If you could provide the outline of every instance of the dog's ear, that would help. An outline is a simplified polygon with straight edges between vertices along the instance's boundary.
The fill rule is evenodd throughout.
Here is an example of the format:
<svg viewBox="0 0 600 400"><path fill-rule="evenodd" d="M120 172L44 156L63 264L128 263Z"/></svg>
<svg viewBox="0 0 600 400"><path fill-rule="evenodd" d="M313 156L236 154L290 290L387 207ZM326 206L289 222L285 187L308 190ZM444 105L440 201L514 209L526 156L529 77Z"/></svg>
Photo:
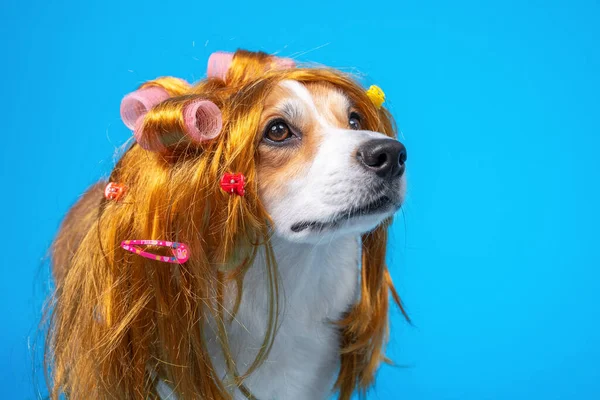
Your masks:
<svg viewBox="0 0 600 400"><path fill-rule="evenodd" d="M155 86L151 86L139 89L125 96L121 102L120 112L122 121L129 129L134 130L136 129L136 125L142 121L144 116L156 105L169 98L169 93L161 87Z"/></svg>
<svg viewBox="0 0 600 400"><path fill-rule="evenodd" d="M216 138L222 130L222 115L218 106L214 103L203 98L191 98L186 96L172 98L160 104L149 111L147 115L138 118L134 132L134 136L141 147L149 151L163 153L180 145L198 144Z"/></svg>
<svg viewBox="0 0 600 400"><path fill-rule="evenodd" d="M235 53L223 52L215 52L209 57L207 69L207 74L208 78L218 78L224 81L226 80L227 74L234 60ZM277 70L293 68L296 66L295 61L289 58L285 58L273 56L267 56L271 61L265 68L266 71L275 69Z"/></svg>

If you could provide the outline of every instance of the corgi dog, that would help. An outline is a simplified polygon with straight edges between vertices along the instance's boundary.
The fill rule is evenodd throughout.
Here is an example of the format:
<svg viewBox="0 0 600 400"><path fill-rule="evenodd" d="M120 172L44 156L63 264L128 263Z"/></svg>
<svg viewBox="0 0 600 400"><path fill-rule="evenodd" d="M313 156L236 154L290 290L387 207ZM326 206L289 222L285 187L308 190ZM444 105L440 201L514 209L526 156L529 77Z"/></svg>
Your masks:
<svg viewBox="0 0 600 400"><path fill-rule="evenodd" d="M123 99L120 113L125 124L133 130L135 139L117 162L109 177L91 187L69 211L52 246L52 260L56 289L53 297L47 353L51 397L118 399L326 399L336 392L342 400L371 386L384 353L388 332L388 300L390 295L404 312L385 264L388 226L405 199L407 149L396 139L395 124L383 105L383 93L375 87L367 91L348 75L330 68L300 68L294 61L262 53L239 50L235 53L215 53L209 58L208 77L192 85L177 78L163 77L146 83Z"/></svg>

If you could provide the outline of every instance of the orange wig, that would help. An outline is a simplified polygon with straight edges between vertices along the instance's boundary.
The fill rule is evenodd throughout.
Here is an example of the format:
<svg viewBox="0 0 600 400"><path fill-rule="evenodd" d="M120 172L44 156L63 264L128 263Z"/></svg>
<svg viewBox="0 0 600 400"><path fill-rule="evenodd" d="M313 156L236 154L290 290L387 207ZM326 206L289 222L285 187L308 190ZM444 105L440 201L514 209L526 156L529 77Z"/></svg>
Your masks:
<svg viewBox="0 0 600 400"><path fill-rule="evenodd" d="M170 382L179 398L229 399L231 395L211 363L201 322L209 320L217 321L217 339L232 368L228 339L223 327L229 316L223 301L228 281L237 283L239 304L244 274L260 247L268 255L265 267L269 286L268 324L262 347L253 363L243 376L236 373L235 384L245 392L244 379L260 366L267 357L276 333L278 306L277 264L270 245L271 220L259 198L257 178L257 149L260 138L259 123L266 95L283 79L305 83L320 82L335 86L348 95L361 111L366 128L395 137L395 126L387 110L375 106L362 87L346 74L326 68L273 68L274 58L266 54L237 51L226 76L209 78L192 85L177 78L163 77L143 84L141 88L160 87L169 97L151 108L139 123L149 142L158 141L165 151L148 152L136 142L123 154L111 173L109 181L123 183L128 189L118 201L107 201L102 194L106 182L100 182L88 190L66 217L53 245L52 258L56 287L53 299L45 359L50 373L51 399L58 399L61 393L73 399L92 398L144 399L157 397L156 379ZM388 327L388 300L390 293L403 312L385 263L388 221L362 237L362 258L359 300L337 324L343 341L339 354L341 365L335 385L342 399L349 399L355 391L364 392L372 383L379 364L383 360ZM187 243L192 255L186 263L170 266L126 252L120 246L121 241L130 238L156 238ZM197 99L210 100L222 113L222 128L217 139L200 142L189 141L181 132L185 132L184 107ZM243 172L247 181L245 196L231 196L220 189L219 182L223 174L231 171Z"/></svg>

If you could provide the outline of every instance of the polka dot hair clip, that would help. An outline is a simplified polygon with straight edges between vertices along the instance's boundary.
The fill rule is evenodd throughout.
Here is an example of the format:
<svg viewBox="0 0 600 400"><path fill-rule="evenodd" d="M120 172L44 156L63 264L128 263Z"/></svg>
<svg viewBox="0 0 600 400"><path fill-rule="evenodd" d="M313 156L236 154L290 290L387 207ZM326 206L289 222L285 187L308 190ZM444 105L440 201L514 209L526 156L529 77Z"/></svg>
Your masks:
<svg viewBox="0 0 600 400"><path fill-rule="evenodd" d="M122 184L114 182L109 182L105 188L104 195L107 200L112 200L119 201L124 195L126 191L126 186Z"/></svg>
<svg viewBox="0 0 600 400"><path fill-rule="evenodd" d="M149 259L169 263L176 263L181 264L186 262L189 258L189 251L187 245L177 242L154 240L127 240L120 243L123 249ZM147 252L138 246L141 245L150 245L154 246L167 247L172 249L173 256L163 256Z"/></svg>

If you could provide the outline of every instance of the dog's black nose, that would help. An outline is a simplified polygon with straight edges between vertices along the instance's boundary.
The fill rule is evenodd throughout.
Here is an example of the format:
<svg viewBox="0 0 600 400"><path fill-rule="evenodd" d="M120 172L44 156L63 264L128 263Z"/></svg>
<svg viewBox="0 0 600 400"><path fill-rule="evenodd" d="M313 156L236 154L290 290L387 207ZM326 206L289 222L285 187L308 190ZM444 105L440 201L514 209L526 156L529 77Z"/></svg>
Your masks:
<svg viewBox="0 0 600 400"><path fill-rule="evenodd" d="M375 172L379 176L385 178L392 178L401 176L405 169L405 162L407 158L406 148L403 144L396 140L390 139L374 139L366 142L359 147L357 153L357 157L364 167L371 171Z"/></svg>

